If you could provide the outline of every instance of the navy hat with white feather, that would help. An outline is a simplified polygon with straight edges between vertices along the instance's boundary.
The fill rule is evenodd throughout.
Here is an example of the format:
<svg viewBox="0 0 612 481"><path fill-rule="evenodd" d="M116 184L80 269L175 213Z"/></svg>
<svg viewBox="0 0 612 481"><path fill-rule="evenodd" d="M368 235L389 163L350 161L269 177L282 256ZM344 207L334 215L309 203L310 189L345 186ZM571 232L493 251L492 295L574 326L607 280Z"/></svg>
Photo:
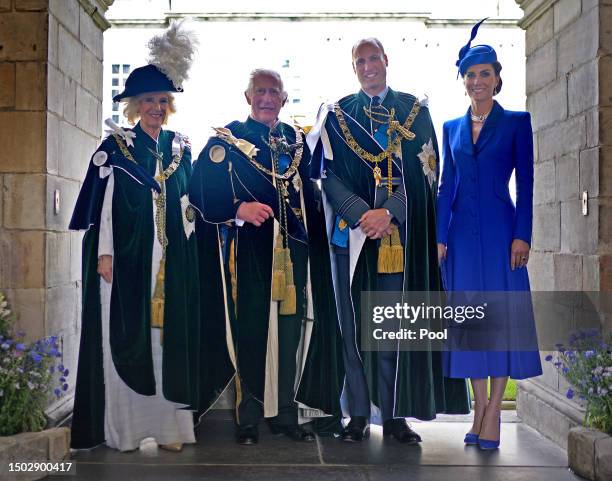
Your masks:
<svg viewBox="0 0 612 481"><path fill-rule="evenodd" d="M150 51L148 65L134 69L127 78L124 91L113 97L113 102L118 102L129 97L133 97L140 94L152 92L183 92L183 83L188 77L188 72L194 57L198 41L193 32L183 29L183 21L174 23L162 34L154 37L147 43Z"/></svg>

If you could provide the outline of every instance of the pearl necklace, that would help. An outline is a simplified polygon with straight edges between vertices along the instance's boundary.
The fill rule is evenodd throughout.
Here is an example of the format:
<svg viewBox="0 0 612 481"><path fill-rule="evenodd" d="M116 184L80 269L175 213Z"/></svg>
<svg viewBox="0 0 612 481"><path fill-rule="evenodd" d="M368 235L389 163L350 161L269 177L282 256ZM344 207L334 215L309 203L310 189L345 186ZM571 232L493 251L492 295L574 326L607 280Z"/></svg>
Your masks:
<svg viewBox="0 0 612 481"><path fill-rule="evenodd" d="M474 122L480 123L484 123L488 117L491 111L490 111L485 114L480 115L476 115L472 113L471 114L471 120Z"/></svg>

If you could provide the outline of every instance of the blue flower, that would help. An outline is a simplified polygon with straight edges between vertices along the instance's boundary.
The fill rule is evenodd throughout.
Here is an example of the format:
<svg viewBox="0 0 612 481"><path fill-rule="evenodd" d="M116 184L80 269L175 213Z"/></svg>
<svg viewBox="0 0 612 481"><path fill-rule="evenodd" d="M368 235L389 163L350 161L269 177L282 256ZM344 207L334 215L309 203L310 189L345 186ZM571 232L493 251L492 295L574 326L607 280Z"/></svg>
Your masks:
<svg viewBox="0 0 612 481"><path fill-rule="evenodd" d="M66 378L62 376L62 377L59 378L59 382L61 383L65 383L66 382Z"/></svg>
<svg viewBox="0 0 612 481"><path fill-rule="evenodd" d="M32 351L31 350L30 354L35 363L40 363L42 359L42 356L36 352Z"/></svg>
<svg viewBox="0 0 612 481"><path fill-rule="evenodd" d="M20 338L25 336L25 332L21 330L18 330L16 333L17 337L21 337Z"/></svg>
<svg viewBox="0 0 612 481"><path fill-rule="evenodd" d="M566 374L569 372L569 368L565 367L563 367L562 371L565 375Z"/></svg>
<svg viewBox="0 0 612 481"><path fill-rule="evenodd" d="M59 398L61 396L61 392L59 388L55 388L54 390L54 394Z"/></svg>
<svg viewBox="0 0 612 481"><path fill-rule="evenodd" d="M65 370L63 369L65 369L63 364L59 364L58 369L58 370L63 371Z"/></svg>
<svg viewBox="0 0 612 481"><path fill-rule="evenodd" d="M589 351L585 351L584 356L587 358L589 358L595 355L596 354L595 351L591 350L587 350Z"/></svg>
<svg viewBox="0 0 612 481"><path fill-rule="evenodd" d="M550 354L545 357L545 361L551 361L553 358L554 357Z"/></svg>
<svg viewBox="0 0 612 481"><path fill-rule="evenodd" d="M55 366L50 366L48 370L50 374L53 374L55 371Z"/></svg>
<svg viewBox="0 0 612 481"><path fill-rule="evenodd" d="M68 376L69 374L69 370L67 369L65 369L63 373L64 376Z"/></svg>
<svg viewBox="0 0 612 481"><path fill-rule="evenodd" d="M0 347L4 350L8 350L10 347L10 343L7 341L6 341L0 345Z"/></svg>
<svg viewBox="0 0 612 481"><path fill-rule="evenodd" d="M68 384L66 383L65 382L62 386L63 391L67 391L68 389Z"/></svg>
<svg viewBox="0 0 612 481"><path fill-rule="evenodd" d="M15 348L19 351L25 351L26 347L23 343L17 343L15 346Z"/></svg>
<svg viewBox="0 0 612 481"><path fill-rule="evenodd" d="M567 398L569 399L573 399L574 395L574 391L572 389L568 389L566 395Z"/></svg>

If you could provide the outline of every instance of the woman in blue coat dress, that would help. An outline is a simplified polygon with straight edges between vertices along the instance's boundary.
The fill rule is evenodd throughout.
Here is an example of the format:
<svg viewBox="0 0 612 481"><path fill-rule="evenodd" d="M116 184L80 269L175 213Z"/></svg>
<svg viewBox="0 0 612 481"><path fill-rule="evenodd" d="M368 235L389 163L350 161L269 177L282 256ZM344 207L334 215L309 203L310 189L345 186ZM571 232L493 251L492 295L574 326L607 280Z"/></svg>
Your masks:
<svg viewBox="0 0 612 481"><path fill-rule="evenodd" d="M470 42L461 49L457 63L471 104L465 116L445 122L443 130L443 167L437 202L437 227L439 259L447 291L529 291L528 264L532 226L533 162L532 132L529 112L506 111L492 98L501 90L500 64L493 48L487 45L470 46L480 22L472 30ZM466 444L477 444L483 449L494 449L499 446L500 432L499 422L502 398L508 378L522 379L542 374L539 351L512 349L507 351L497 350L452 351L445 353L445 373L448 377L471 378L474 394L474 423L465 438ZM516 178L516 206L512 203L508 185L513 170ZM527 301L527 322L535 334L529 298L522 295ZM487 378L491 380L490 396L487 400ZM511 305L510 294L504 302Z"/></svg>

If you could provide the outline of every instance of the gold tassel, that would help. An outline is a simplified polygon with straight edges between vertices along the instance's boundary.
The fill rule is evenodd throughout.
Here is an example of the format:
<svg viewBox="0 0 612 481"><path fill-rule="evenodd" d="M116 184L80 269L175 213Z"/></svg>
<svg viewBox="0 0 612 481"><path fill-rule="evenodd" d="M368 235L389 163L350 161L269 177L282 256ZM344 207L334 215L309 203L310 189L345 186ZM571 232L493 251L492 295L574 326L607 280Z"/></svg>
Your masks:
<svg viewBox="0 0 612 481"><path fill-rule="evenodd" d="M280 304L279 313L282 315L292 315L296 313L296 288L294 284L293 270L293 266L290 255L289 249L287 247L286 252L287 259L286 266L286 283L284 297Z"/></svg>
<svg viewBox="0 0 612 481"><path fill-rule="evenodd" d="M281 301L284 299L286 284L286 275L285 270L287 254L288 249L283 247L282 242L282 237L279 233L276 240L276 244L274 248L274 256L272 278L272 301Z"/></svg>
<svg viewBox="0 0 612 481"><path fill-rule="evenodd" d="M151 303L151 327L162 329L160 336L160 342L163 342L164 309L165 302L164 297L165 264L165 257L164 255L160 261L159 269L156 277L156 281L154 293Z"/></svg>
<svg viewBox="0 0 612 481"><path fill-rule="evenodd" d="M383 273L387 274L394 273L399 273L403 272L404 266L404 256L403 247L400 240L398 228L393 226L392 234L382 239L378 254L378 273Z"/></svg>
<svg viewBox="0 0 612 481"><path fill-rule="evenodd" d="M395 273L399 273L403 272L404 268L404 249L401 243L398 227L394 225L391 237L391 272Z"/></svg>
<svg viewBox="0 0 612 481"><path fill-rule="evenodd" d="M378 252L378 273L390 273L391 257L391 236L385 236L381 241Z"/></svg>

